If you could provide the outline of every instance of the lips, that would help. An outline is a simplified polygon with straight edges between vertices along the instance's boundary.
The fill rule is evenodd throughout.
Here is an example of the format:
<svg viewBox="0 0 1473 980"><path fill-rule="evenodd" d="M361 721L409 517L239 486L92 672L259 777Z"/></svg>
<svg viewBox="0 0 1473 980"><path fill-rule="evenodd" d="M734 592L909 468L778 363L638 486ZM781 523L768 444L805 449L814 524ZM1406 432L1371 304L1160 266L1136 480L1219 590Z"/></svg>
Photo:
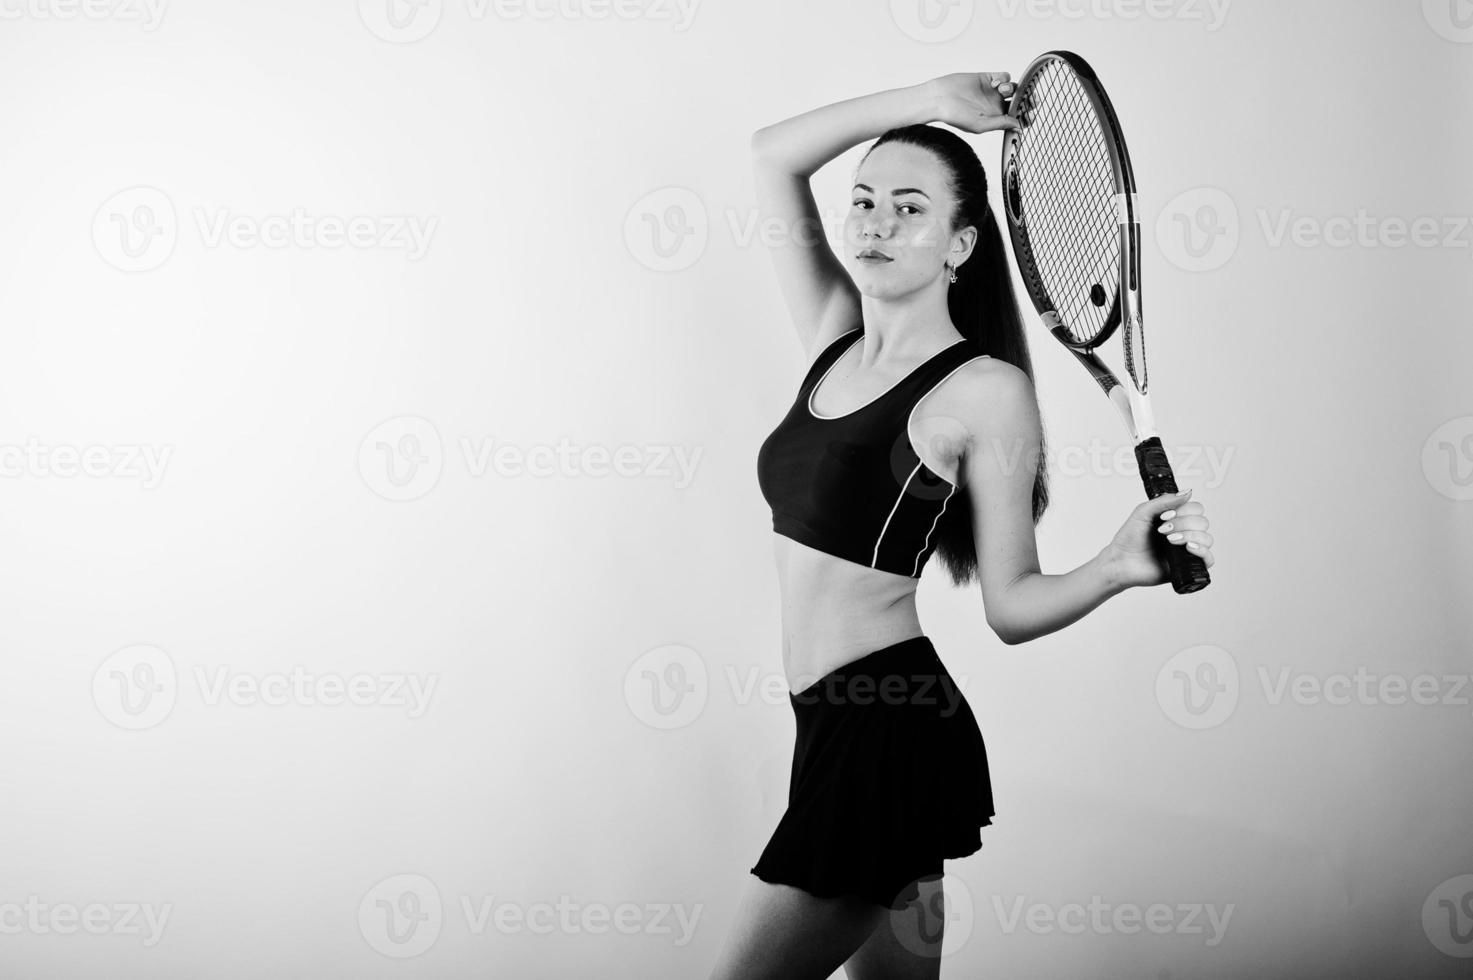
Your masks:
<svg viewBox="0 0 1473 980"><path fill-rule="evenodd" d="M866 250L858 253L857 258L860 261L881 261L885 262L892 261L888 256L873 250Z"/></svg>

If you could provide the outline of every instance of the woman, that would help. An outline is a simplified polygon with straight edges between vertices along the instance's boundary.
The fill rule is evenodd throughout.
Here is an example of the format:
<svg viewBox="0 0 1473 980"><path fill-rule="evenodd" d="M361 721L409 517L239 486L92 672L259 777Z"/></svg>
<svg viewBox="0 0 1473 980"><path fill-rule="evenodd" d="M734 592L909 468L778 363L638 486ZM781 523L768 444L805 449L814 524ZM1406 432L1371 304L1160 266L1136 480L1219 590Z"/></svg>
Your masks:
<svg viewBox="0 0 1473 980"><path fill-rule="evenodd" d="M1003 102L1014 88L1006 73L960 73L827 106L759 130L752 141L756 187L761 208L795 230L774 252L780 286L807 353L809 368L791 410L760 448L757 465L762 492L771 506L783 615L783 657L798 728L787 810L754 868L747 896L710 980L824 980L843 963L851 980L939 977L941 861L974 853L993 812L984 746L974 716L916 619L915 590L923 565L938 553L957 584L978 581L988 624L1004 643L1017 644L1059 630L1128 587L1164 584L1168 570L1153 554L1150 535L1162 533L1212 564L1207 516L1185 493L1140 504L1096 557L1065 574L1041 574L1033 529L1047 504L1042 432L1026 341L983 168L968 143L933 120L973 134L1014 127ZM822 235L807 178L834 155L880 133L858 166L840 265Z"/></svg>

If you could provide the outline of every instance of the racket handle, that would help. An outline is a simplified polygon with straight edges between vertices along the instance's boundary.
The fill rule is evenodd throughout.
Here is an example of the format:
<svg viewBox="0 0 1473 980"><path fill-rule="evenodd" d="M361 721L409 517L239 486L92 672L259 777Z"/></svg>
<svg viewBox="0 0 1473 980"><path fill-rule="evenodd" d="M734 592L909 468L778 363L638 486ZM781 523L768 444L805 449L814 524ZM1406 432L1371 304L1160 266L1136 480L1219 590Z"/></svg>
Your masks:
<svg viewBox="0 0 1473 980"><path fill-rule="evenodd" d="M1169 543L1162 534L1152 532L1153 548L1156 554L1168 567L1173 588L1179 595L1204 589L1210 581L1205 562L1182 546ZM1139 469L1148 498L1153 499L1165 494L1173 494L1179 491L1159 437L1152 436L1136 445L1135 450Z"/></svg>

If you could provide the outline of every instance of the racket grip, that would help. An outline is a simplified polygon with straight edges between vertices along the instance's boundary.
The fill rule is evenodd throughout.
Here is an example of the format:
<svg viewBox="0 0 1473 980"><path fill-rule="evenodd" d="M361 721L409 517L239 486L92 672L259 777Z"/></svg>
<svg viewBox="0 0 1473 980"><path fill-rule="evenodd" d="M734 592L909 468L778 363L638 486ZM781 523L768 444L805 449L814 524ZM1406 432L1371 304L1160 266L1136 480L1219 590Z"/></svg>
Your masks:
<svg viewBox="0 0 1473 980"><path fill-rule="evenodd" d="M1210 578L1204 561L1181 546L1167 541L1164 536L1153 532L1153 550L1168 568L1175 593L1184 594L1199 591L1209 584ZM1152 436L1136 445L1135 450L1139 469L1148 498L1153 499L1165 494L1173 494L1179 491L1159 437Z"/></svg>

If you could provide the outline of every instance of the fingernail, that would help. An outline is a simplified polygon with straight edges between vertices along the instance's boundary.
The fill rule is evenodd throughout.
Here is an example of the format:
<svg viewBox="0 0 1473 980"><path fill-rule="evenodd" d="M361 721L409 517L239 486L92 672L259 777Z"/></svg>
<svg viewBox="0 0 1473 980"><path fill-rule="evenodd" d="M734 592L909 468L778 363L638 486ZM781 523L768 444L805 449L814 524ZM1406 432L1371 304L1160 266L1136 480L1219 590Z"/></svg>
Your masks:
<svg viewBox="0 0 1473 980"><path fill-rule="evenodd" d="M1177 532L1172 534L1168 535L1168 540L1174 542L1179 542L1184 536L1182 532Z"/></svg>
<svg viewBox="0 0 1473 980"><path fill-rule="evenodd" d="M1176 511L1174 510L1169 510L1160 515L1163 521L1169 521L1175 515Z"/></svg>

